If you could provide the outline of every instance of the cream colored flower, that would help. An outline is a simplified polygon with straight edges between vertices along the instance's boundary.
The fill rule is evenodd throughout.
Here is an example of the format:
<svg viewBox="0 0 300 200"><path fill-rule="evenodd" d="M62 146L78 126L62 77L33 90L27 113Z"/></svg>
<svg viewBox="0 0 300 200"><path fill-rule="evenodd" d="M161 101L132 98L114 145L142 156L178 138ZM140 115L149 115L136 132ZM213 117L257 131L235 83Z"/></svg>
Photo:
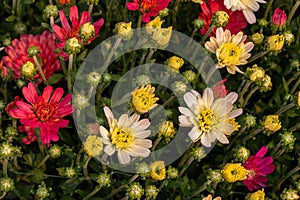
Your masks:
<svg viewBox="0 0 300 200"><path fill-rule="evenodd" d="M210 193L208 196L203 198L202 200L221 200L221 197L217 197L213 199L212 195Z"/></svg>
<svg viewBox="0 0 300 200"><path fill-rule="evenodd" d="M255 12L259 10L259 6L258 2L261 3L266 3L266 1L262 0L224 0L224 4L228 10L229 9L233 11L240 10L241 10L246 19L248 23L253 24L256 22L256 17L254 13Z"/></svg>
<svg viewBox="0 0 300 200"><path fill-rule="evenodd" d="M225 135L230 135L234 130L234 126L227 121L238 116L242 113L242 109L233 110L233 103L237 100L238 96L236 92L232 92L223 98L214 99L213 89L209 88L205 88L202 98L196 91L187 92L184 96L184 100L188 107L188 108L183 107L179 107L179 111L183 114L179 118L180 126L185 127L192 127L192 130L188 134L193 142L200 140L203 145L209 148L213 142L217 140L224 144L230 143Z"/></svg>
<svg viewBox="0 0 300 200"><path fill-rule="evenodd" d="M209 51L216 54L218 61L217 68L222 68L226 66L228 72L235 75L235 72L244 73L236 66L240 65L244 65L247 63L247 59L252 55L249 53L255 45L251 42L244 43L247 38L247 36L240 32L236 35L231 35L230 30L223 30L223 28L218 28L216 31L216 37L210 37L210 41L205 42L205 48Z"/></svg>
<svg viewBox="0 0 300 200"><path fill-rule="evenodd" d="M109 126L109 131L102 126L100 126L100 133L102 137L102 142L105 144L104 151L107 155L111 156L117 151L118 160L121 164L125 164L129 163L131 159L130 157L148 157L150 153L149 147L150 149L152 146L152 141L144 138L149 136L151 132L150 130L145 130L149 127L150 123L148 119L143 119L139 121L140 115L134 114L131 116L124 114L120 116L119 120L115 119L112 112L108 107L104 107L104 112L108 122Z"/></svg>

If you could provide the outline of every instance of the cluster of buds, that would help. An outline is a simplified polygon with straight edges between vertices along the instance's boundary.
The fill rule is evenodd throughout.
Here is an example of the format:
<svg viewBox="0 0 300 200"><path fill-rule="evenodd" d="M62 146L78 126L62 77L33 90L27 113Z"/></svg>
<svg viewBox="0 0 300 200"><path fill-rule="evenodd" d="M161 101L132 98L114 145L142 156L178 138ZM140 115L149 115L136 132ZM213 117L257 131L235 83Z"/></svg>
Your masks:
<svg viewBox="0 0 300 200"><path fill-rule="evenodd" d="M146 85L151 83L150 79L148 75L140 75L135 78L135 83L136 81L137 85Z"/></svg>
<svg viewBox="0 0 300 200"><path fill-rule="evenodd" d="M259 67L255 64L250 68L249 66L246 70L246 73L251 81L253 82L260 87L260 91L263 92L265 92L271 89L272 87L271 77L270 76L265 74L265 70L261 67Z"/></svg>
<svg viewBox="0 0 300 200"><path fill-rule="evenodd" d="M255 127L256 125L256 117L248 113L246 113L243 117L245 125L247 128Z"/></svg>
<svg viewBox="0 0 300 200"><path fill-rule="evenodd" d="M181 81L176 81L171 85L172 91L173 91L175 95L180 95L178 96L184 95L187 91L188 89L187 84Z"/></svg>
<svg viewBox="0 0 300 200"><path fill-rule="evenodd" d="M0 191L3 192L9 192L15 189L15 187L13 179L12 179L8 177L4 177L0 178Z"/></svg>
<svg viewBox="0 0 300 200"><path fill-rule="evenodd" d="M95 5L98 5L99 1L100 0L86 0L86 3L89 5L93 5L91 4Z"/></svg>
<svg viewBox="0 0 300 200"><path fill-rule="evenodd" d="M64 47L64 51L65 49L66 53L70 55L70 54L74 54L82 52L81 51L82 46L79 41L76 37L75 37L68 39L66 42L65 46Z"/></svg>
<svg viewBox="0 0 300 200"><path fill-rule="evenodd" d="M199 162L204 158L205 158L207 154L206 153L204 148L202 147L194 147L193 149L192 147L191 154L194 158L195 160Z"/></svg>
<svg viewBox="0 0 300 200"><path fill-rule="evenodd" d="M85 96L81 94L75 94L73 100L73 104L75 108L81 110L87 107L88 105L89 107L89 99Z"/></svg>
<svg viewBox="0 0 300 200"><path fill-rule="evenodd" d="M300 197L298 194L298 191L292 188L286 189L288 188L284 188L283 192L280 194L280 198L283 200L298 200Z"/></svg>
<svg viewBox="0 0 300 200"><path fill-rule="evenodd" d="M249 149L245 148L247 147L240 146L233 149L234 154L233 152L233 157L234 157L236 161L244 163L249 157L250 156L250 152Z"/></svg>
<svg viewBox="0 0 300 200"><path fill-rule="evenodd" d="M54 18L58 16L59 12L59 11L56 5L47 5L44 10L44 14L45 14L47 18L54 17Z"/></svg>
<svg viewBox="0 0 300 200"><path fill-rule="evenodd" d="M147 185L145 189L145 196L146 198L144 199L149 200L155 200L159 192L159 189L154 185Z"/></svg>
<svg viewBox="0 0 300 200"><path fill-rule="evenodd" d="M22 76L24 76L24 78L28 78L29 79L35 76L37 72L35 65L32 62L28 61L26 63L22 65L21 70Z"/></svg>
<svg viewBox="0 0 300 200"><path fill-rule="evenodd" d="M196 80L197 76L197 75L194 71L190 70L186 70L188 71L183 72L183 75L188 82L190 83Z"/></svg>
<svg viewBox="0 0 300 200"><path fill-rule="evenodd" d="M296 139L292 132L287 132L289 131L284 130L282 134L281 132L279 135L280 137L280 141L282 146L287 148L288 151L292 151L294 148L294 146Z"/></svg>
<svg viewBox="0 0 300 200"><path fill-rule="evenodd" d="M97 177L97 178L96 180L98 184L102 187L109 187L111 184L111 178L109 174L105 173L100 173Z"/></svg>
<svg viewBox="0 0 300 200"><path fill-rule="evenodd" d="M217 169L216 170L208 169L207 176L207 180L209 180L214 183L218 183L223 181L224 180L222 176L221 170Z"/></svg>
<svg viewBox="0 0 300 200"><path fill-rule="evenodd" d="M132 24L132 22L127 23L125 22L120 22L116 24L114 29L113 32L113 33L117 34L124 40L130 40L133 35L133 31L131 26Z"/></svg>
<svg viewBox="0 0 300 200"><path fill-rule="evenodd" d="M95 33L95 29L93 24L90 23L92 22L89 22L84 24L80 27L79 34L79 38L83 40L84 41L86 41L92 38L93 36L94 38Z"/></svg>
<svg viewBox="0 0 300 200"><path fill-rule="evenodd" d="M171 179L175 179L179 177L179 174L178 169L171 166L168 166L167 174L167 178Z"/></svg>
<svg viewBox="0 0 300 200"><path fill-rule="evenodd" d="M43 180L40 186L39 184L37 191L36 189L36 191L35 195L37 198L37 199L41 200L46 199L49 195L50 197L50 193L52 189L51 187L47 188L45 183L44 182Z"/></svg>
<svg viewBox="0 0 300 200"><path fill-rule="evenodd" d="M49 150L49 153L52 158L57 158L61 156L62 154L62 147L60 147L56 144L53 145L52 144Z"/></svg>
<svg viewBox="0 0 300 200"><path fill-rule="evenodd" d="M144 179L145 179L150 176L150 173L151 169L149 165L144 162L140 163L138 163L136 167L137 172L143 180Z"/></svg>
<svg viewBox="0 0 300 200"><path fill-rule="evenodd" d="M142 186L137 182L135 182L131 184L130 185L127 190L126 196L130 199L141 199L141 198L144 194L144 190Z"/></svg>
<svg viewBox="0 0 300 200"><path fill-rule="evenodd" d="M62 168L57 168L58 172L60 176L64 176L68 178L72 178L77 174L76 170L72 167L60 167Z"/></svg>
<svg viewBox="0 0 300 200"><path fill-rule="evenodd" d="M7 159L7 160L11 160L17 157L21 157L22 155L21 148L16 146L14 146L10 143L8 142L4 142L0 144L0 158Z"/></svg>

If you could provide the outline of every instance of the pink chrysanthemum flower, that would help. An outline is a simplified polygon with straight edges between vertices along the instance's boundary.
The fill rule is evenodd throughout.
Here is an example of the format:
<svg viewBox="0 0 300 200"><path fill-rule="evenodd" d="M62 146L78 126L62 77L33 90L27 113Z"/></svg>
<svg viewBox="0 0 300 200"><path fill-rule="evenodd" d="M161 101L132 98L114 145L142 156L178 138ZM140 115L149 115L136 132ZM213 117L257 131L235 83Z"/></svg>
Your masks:
<svg viewBox="0 0 300 200"><path fill-rule="evenodd" d="M62 100L62 97L65 91L61 88L57 88L53 93L53 86L47 86L43 91L42 95L39 96L33 83L29 83L27 87L23 87L22 92L25 98L29 103L21 101L16 101L16 108L8 111L11 117L20 119L20 123L24 125L29 130L28 126L32 129L39 128L42 144L48 144L52 141L58 141L59 139L58 132L59 128L63 128L67 126L70 120L62 119L65 116L70 115L73 111L72 105L70 103L72 96L71 94L66 95Z"/></svg>
<svg viewBox="0 0 300 200"><path fill-rule="evenodd" d="M143 14L142 17L142 21L146 23L150 21L150 17L157 16L161 10L165 9L167 7L171 0L135 0L132 2L128 2L126 5L128 9L134 11L134 10L138 10Z"/></svg>
<svg viewBox="0 0 300 200"><path fill-rule="evenodd" d="M266 176L266 175L271 173L275 170L275 165L273 163L273 158L270 156L264 157L268 150L264 145L256 154L255 156L250 156L247 161L243 164L243 167L248 170L248 174L246 179L244 181L243 179L243 184L251 191L258 189L261 185L261 187L266 187L266 183L268 180Z"/></svg>
<svg viewBox="0 0 300 200"><path fill-rule="evenodd" d="M227 90L225 85L224 84L227 80L226 78L218 82L214 85L212 89L214 93L215 98L223 98L228 94L228 90Z"/></svg>
<svg viewBox="0 0 300 200"><path fill-rule="evenodd" d="M37 141L37 137L35 133L34 129L30 128L32 127L26 126L19 126L18 129L20 132L24 132L28 135L26 137L22 138L22 142L27 145L28 145L32 142Z"/></svg>
<svg viewBox="0 0 300 200"><path fill-rule="evenodd" d="M83 44L87 44L91 42L98 36L100 29L104 23L104 19L102 18L97 21L93 24L90 23L90 14L86 11L81 12L80 20L79 21L78 14L78 7L73 5L70 9L70 13L69 17L72 25L72 28L70 25L66 17L65 13L61 10L60 10L59 14L62 25L62 27L57 26L59 25L54 24L52 27L56 37L60 42L57 46L61 49L64 47L67 40L75 37L76 38ZM80 38L80 31L82 27L84 28L82 36ZM89 34L88 39L84 38L84 34Z"/></svg>
<svg viewBox="0 0 300 200"><path fill-rule="evenodd" d="M56 47L54 34L47 31L45 31L40 35L36 35L34 36L30 34L29 35L25 34L21 35L20 39L14 39L11 46L7 46L4 51L8 54L2 58L3 65L7 68L12 70L14 79L22 77L21 69L24 64L29 62L36 67L33 58L28 56L28 48L32 46L36 46L39 50L39 54L37 56L41 66L43 72L47 80L55 71L61 70L61 65L59 60L57 59L59 55L54 52ZM39 83L43 81L40 74L37 69L35 75L31 79Z"/></svg>

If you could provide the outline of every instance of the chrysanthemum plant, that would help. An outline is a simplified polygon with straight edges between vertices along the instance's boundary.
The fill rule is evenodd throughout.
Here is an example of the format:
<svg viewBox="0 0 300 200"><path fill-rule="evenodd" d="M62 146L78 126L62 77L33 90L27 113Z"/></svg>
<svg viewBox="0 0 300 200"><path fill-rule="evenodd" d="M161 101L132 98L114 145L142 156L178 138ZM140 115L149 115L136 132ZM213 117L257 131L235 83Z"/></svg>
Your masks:
<svg viewBox="0 0 300 200"><path fill-rule="evenodd" d="M292 0L223 0L192 1L180 0L78 0L5 0L0 3L0 199L206 199L272 199L297 200L300 195L300 142L300 1ZM172 30L180 32L193 39L214 64L204 75L187 58L166 50L169 44L180 40ZM143 34L148 35L154 48L142 48L119 55L118 49L128 43L140 46L144 41L131 41L135 34L135 28L145 28ZM103 62L109 65L107 69L98 71L101 66L85 66L95 61L85 60L90 52L100 44L104 44L99 51L110 59ZM153 81L150 71L155 69L153 63L164 65L168 69L156 74L162 82L175 79L170 88ZM219 72L219 80L210 82L211 72ZM130 72L145 64L150 67L135 74ZM86 76L78 78L84 67L92 67ZM121 85L120 98L114 99L116 87ZM124 81L125 74L130 82L130 92ZM162 151L166 146L175 144L175 149ZM112 36L116 37L115 43L105 42ZM168 163L167 158L178 154L177 158ZM74 82L82 83L82 88L75 88ZM156 120L160 112L164 118ZM204 56L191 53L191 57ZM198 65L210 63L205 60ZM177 80L178 75L184 79Z"/></svg>

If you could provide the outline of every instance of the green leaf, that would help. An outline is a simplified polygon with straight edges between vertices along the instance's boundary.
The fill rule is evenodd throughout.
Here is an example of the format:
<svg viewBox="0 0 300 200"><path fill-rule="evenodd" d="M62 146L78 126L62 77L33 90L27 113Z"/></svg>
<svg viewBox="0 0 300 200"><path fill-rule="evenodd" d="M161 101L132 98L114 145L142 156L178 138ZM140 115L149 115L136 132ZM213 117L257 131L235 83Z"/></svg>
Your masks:
<svg viewBox="0 0 300 200"><path fill-rule="evenodd" d="M12 22L15 21L16 17L15 15L10 15L10 16L6 18L7 23L8 22Z"/></svg>
<svg viewBox="0 0 300 200"><path fill-rule="evenodd" d="M69 179L60 187L65 190L71 191L73 192L78 185L83 181L86 179L83 177L80 178L76 177L75 178Z"/></svg>
<svg viewBox="0 0 300 200"><path fill-rule="evenodd" d="M22 0L22 2L21 0L22 4L31 4L35 2L35 0Z"/></svg>
<svg viewBox="0 0 300 200"><path fill-rule="evenodd" d="M290 92L289 91L289 90L288 84L284 77L282 77L283 81L283 86L286 93Z"/></svg>
<svg viewBox="0 0 300 200"><path fill-rule="evenodd" d="M57 83L58 81L64 77L66 76L63 74L55 74L51 76L48 80L48 84L51 85Z"/></svg>

